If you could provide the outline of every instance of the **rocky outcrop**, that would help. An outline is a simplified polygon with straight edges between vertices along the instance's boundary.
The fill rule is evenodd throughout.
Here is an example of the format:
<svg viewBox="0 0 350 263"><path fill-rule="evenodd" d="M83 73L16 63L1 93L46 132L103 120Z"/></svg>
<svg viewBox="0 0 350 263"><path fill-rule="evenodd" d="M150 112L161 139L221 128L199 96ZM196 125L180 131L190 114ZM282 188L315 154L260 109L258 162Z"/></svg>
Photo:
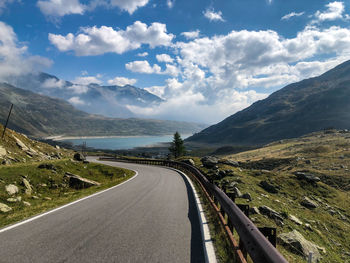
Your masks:
<svg viewBox="0 0 350 263"><path fill-rule="evenodd" d="M308 258L309 254L312 253L312 262L317 262L321 259L321 255L319 251L319 247L315 244L305 239L297 230L293 230L292 232L280 234L278 237L278 240L281 244L292 252L296 254L306 257L304 258Z"/></svg>
<svg viewBox="0 0 350 263"><path fill-rule="evenodd" d="M56 170L55 166L53 164L47 163L43 163L39 165L38 168L40 169L55 170Z"/></svg>
<svg viewBox="0 0 350 263"><path fill-rule="evenodd" d="M6 191L8 195L14 195L18 193L19 191L18 187L17 186L13 184L8 184L10 185L6 185L5 188Z"/></svg>
<svg viewBox="0 0 350 263"><path fill-rule="evenodd" d="M6 149L4 147L0 146L0 158L5 157L7 153Z"/></svg>
<svg viewBox="0 0 350 263"><path fill-rule="evenodd" d="M85 160L86 160L85 156L80 153L76 152L73 157L74 160L77 161L81 161L81 162Z"/></svg>
<svg viewBox="0 0 350 263"><path fill-rule="evenodd" d="M290 215L289 218L291 221L298 225L302 225L302 223L296 216L292 215Z"/></svg>
<svg viewBox="0 0 350 263"><path fill-rule="evenodd" d="M278 193L278 188L269 182L264 180L265 181L261 181L259 184L259 186L263 188L265 190L270 193Z"/></svg>
<svg viewBox="0 0 350 263"><path fill-rule="evenodd" d="M202 158L201 157L201 161L204 167L208 168L212 168L215 167L218 163L218 159L215 157L211 156L207 156Z"/></svg>
<svg viewBox="0 0 350 263"><path fill-rule="evenodd" d="M310 199L311 198L305 197L304 197L300 204L305 207L310 209L314 209L318 207L318 204Z"/></svg>
<svg viewBox="0 0 350 263"><path fill-rule="evenodd" d="M314 184L320 181L320 178L316 176L309 173L298 171L293 174L297 177L297 179L301 180L305 180L306 181Z"/></svg>
<svg viewBox="0 0 350 263"><path fill-rule="evenodd" d="M69 178L69 186L76 189L80 189L87 188L93 186L98 186L101 184L92 180L87 179L71 173L68 173L68 172L64 175Z"/></svg>
<svg viewBox="0 0 350 263"><path fill-rule="evenodd" d="M259 209L260 213L269 217L269 218L276 219L278 220L283 221L283 218L281 214L271 208L267 206L260 206Z"/></svg>
<svg viewBox="0 0 350 263"><path fill-rule="evenodd" d="M218 161L220 162L218 163L223 164L235 167L239 167L239 163L238 162L226 159L222 159Z"/></svg>
<svg viewBox="0 0 350 263"><path fill-rule="evenodd" d="M1 203L0 204L0 212L3 213L7 213L11 211L12 209L12 208L5 204Z"/></svg>
<svg viewBox="0 0 350 263"><path fill-rule="evenodd" d="M29 182L26 178L22 178L22 184L25 188L25 194L27 195L31 195L33 190L32 187Z"/></svg>

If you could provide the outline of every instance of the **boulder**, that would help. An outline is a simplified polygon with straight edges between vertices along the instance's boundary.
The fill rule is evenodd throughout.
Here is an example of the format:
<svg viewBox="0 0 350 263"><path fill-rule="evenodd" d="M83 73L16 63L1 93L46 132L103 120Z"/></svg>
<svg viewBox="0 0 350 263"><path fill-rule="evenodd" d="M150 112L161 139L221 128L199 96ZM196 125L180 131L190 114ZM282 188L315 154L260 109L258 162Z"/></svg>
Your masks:
<svg viewBox="0 0 350 263"><path fill-rule="evenodd" d="M302 223L298 218L293 215L290 215L289 218L291 221L298 225L302 225Z"/></svg>
<svg viewBox="0 0 350 263"><path fill-rule="evenodd" d="M259 184L260 188L261 187L268 192L273 193L278 193L278 188L267 181L263 180L265 181L261 181Z"/></svg>
<svg viewBox="0 0 350 263"><path fill-rule="evenodd" d="M318 204L310 199L311 198L305 197L304 197L300 204L305 207L311 209L317 208L318 206Z"/></svg>
<svg viewBox="0 0 350 263"><path fill-rule="evenodd" d="M31 195L33 190L32 187L29 182L26 178L22 178L22 184L25 188L25 194L27 195Z"/></svg>
<svg viewBox="0 0 350 263"><path fill-rule="evenodd" d="M305 260L306 259L308 258L310 253L312 253L312 261L310 262L317 262L321 259L321 255L320 253L317 245L305 239L297 230L293 230L293 231L286 233L281 234L278 236L278 240L281 244L292 252L299 255L304 256Z"/></svg>
<svg viewBox="0 0 350 263"><path fill-rule="evenodd" d="M195 166L195 164L193 160L194 159L183 159L185 160L181 160L181 162L194 166Z"/></svg>
<svg viewBox="0 0 350 263"><path fill-rule="evenodd" d="M218 163L218 159L215 157L210 156L206 156L206 157L201 158L201 161L204 167L208 168L212 168L216 166Z"/></svg>
<svg viewBox="0 0 350 263"><path fill-rule="evenodd" d="M252 201L252 198L250 194L248 193L244 193L241 197L241 198L246 199L250 201Z"/></svg>
<svg viewBox="0 0 350 263"><path fill-rule="evenodd" d="M316 183L320 181L320 178L311 174L303 172L298 171L293 174L298 178L296 179L303 180L304 180L311 183Z"/></svg>
<svg viewBox="0 0 350 263"><path fill-rule="evenodd" d="M14 135L14 138L16 141L17 146L22 150L25 151L29 151L29 148L20 140L16 137Z"/></svg>
<svg viewBox="0 0 350 263"><path fill-rule="evenodd" d="M0 147L0 156L1 158L6 156L7 153L5 148L1 146Z"/></svg>
<svg viewBox="0 0 350 263"><path fill-rule="evenodd" d="M92 180L87 179L71 173L66 172L65 176L69 178L69 186L76 189L80 189L87 188L93 186L98 186L101 184Z"/></svg>
<svg viewBox="0 0 350 263"><path fill-rule="evenodd" d="M0 204L0 212L3 213L7 213L11 211L13 209L5 204L1 203Z"/></svg>
<svg viewBox="0 0 350 263"><path fill-rule="evenodd" d="M56 170L56 168L53 164L49 163L43 163L39 165L38 168L40 169L55 170Z"/></svg>
<svg viewBox="0 0 350 263"><path fill-rule="evenodd" d="M12 203L21 202L22 200L21 196L19 196L15 198L12 197L7 199L6 201Z"/></svg>
<svg viewBox="0 0 350 263"><path fill-rule="evenodd" d="M31 204L29 202L23 201L23 204L26 206L31 206Z"/></svg>
<svg viewBox="0 0 350 263"><path fill-rule="evenodd" d="M73 157L74 160L77 161L84 161L86 159L85 156L80 153L76 152Z"/></svg>
<svg viewBox="0 0 350 263"><path fill-rule="evenodd" d="M242 196L242 194L238 188L237 187L233 187L233 191L235 195L236 198L238 198Z"/></svg>
<svg viewBox="0 0 350 263"><path fill-rule="evenodd" d="M259 209L260 213L269 217L269 218L276 219L278 220L283 221L283 218L281 214L271 208L267 206L260 206Z"/></svg>
<svg viewBox="0 0 350 263"><path fill-rule="evenodd" d="M259 209L256 207L251 207L249 211L250 214L260 214Z"/></svg>
<svg viewBox="0 0 350 263"><path fill-rule="evenodd" d="M18 193L19 191L18 187L17 186L13 184L8 184L10 185L6 185L5 188L5 189L9 196L10 195L14 195Z"/></svg>

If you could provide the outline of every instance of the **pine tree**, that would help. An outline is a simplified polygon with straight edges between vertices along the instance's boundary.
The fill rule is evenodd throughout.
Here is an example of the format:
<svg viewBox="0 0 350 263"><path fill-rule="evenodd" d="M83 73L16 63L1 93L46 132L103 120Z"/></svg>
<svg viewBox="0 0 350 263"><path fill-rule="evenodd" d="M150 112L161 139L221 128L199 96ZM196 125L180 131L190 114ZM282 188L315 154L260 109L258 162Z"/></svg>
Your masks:
<svg viewBox="0 0 350 263"><path fill-rule="evenodd" d="M174 138L169 149L169 150L174 157L177 158L184 155L186 151L185 150L184 142L183 141L179 133L177 131L174 135Z"/></svg>

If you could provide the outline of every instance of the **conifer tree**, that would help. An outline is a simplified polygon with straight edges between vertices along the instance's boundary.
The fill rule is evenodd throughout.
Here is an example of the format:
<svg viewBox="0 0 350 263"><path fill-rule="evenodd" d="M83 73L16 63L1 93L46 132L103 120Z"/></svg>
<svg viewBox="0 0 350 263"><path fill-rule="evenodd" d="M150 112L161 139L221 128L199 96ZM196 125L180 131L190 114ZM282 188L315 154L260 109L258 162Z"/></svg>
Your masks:
<svg viewBox="0 0 350 263"><path fill-rule="evenodd" d="M170 147L169 146L169 150L174 157L175 158L177 158L184 155L185 153L185 148L184 143L178 131L174 135L174 137Z"/></svg>

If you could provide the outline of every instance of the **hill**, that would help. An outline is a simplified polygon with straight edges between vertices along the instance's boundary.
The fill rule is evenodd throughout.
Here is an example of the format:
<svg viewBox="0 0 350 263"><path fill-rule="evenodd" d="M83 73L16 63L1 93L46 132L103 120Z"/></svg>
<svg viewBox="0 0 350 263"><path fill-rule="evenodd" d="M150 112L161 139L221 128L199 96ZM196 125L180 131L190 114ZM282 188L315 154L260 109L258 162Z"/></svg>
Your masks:
<svg viewBox="0 0 350 263"><path fill-rule="evenodd" d="M349 166L350 162L350 133L346 131L327 130L329 131L309 134L302 137L274 142L261 148L236 154L216 157L218 161L217 168L204 168L199 158L193 158L197 166L212 180L220 187L228 192L237 193L236 204L248 204L250 208L250 219L259 227L272 227L277 228L278 244L277 249L282 252L289 262L306 262L310 251L314 252L314 263L318 257L321 262L348 262L350 258L350 188ZM288 236L291 241L286 241Z"/></svg>
<svg viewBox="0 0 350 263"><path fill-rule="evenodd" d="M185 122L169 121L133 118L123 119L110 118L98 115L92 115L76 109L70 104L63 100L40 95L27 90L20 89L5 83L0 83L0 122L5 123L11 102L15 105L11 117L9 128L14 130L31 136L38 137L57 135L82 136L137 135L157 135L172 134L176 131L185 134L196 132L204 128L204 125Z"/></svg>
<svg viewBox="0 0 350 263"><path fill-rule="evenodd" d="M18 76L9 80L10 84L16 87L27 90L54 98L62 99L71 103L78 109L93 114L98 114L110 117L128 118L136 116L128 109L129 104L131 106L145 107L154 104L158 104L162 102L162 99L146 90L135 87L131 85L119 86L115 85L107 86L102 86L94 83L86 84L76 84L69 81L62 80L53 75L41 72L41 73Z"/></svg>
<svg viewBox="0 0 350 263"><path fill-rule="evenodd" d="M311 132L318 131L331 127L339 129L350 129L350 60L331 70L318 77L307 79L297 83L291 84L272 94L268 98L256 102L249 107L227 118L218 124L211 126L199 133L186 140L192 142L219 144L246 145L259 145L281 139L297 137Z"/></svg>

